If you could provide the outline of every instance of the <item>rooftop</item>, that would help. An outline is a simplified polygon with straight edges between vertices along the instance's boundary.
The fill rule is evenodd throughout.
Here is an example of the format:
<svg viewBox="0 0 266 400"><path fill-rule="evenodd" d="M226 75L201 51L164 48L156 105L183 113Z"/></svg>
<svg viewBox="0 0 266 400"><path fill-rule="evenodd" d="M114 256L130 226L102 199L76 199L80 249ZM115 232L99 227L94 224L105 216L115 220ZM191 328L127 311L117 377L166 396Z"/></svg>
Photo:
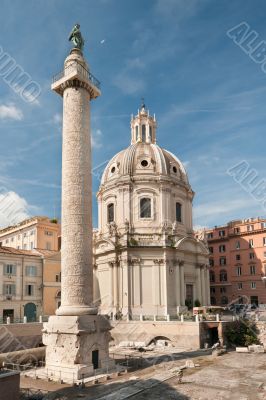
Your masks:
<svg viewBox="0 0 266 400"><path fill-rule="evenodd" d="M41 255L36 252L28 250L17 249L10 247L0 246L0 254L21 255L40 257L40 256Z"/></svg>
<svg viewBox="0 0 266 400"><path fill-rule="evenodd" d="M14 225L8 226L2 229L0 229L0 236L12 230L17 229L32 223L32 224L38 222L46 222L53 223L56 225L57 223L51 221L53 220L46 216L35 216L28 219L26 219Z"/></svg>

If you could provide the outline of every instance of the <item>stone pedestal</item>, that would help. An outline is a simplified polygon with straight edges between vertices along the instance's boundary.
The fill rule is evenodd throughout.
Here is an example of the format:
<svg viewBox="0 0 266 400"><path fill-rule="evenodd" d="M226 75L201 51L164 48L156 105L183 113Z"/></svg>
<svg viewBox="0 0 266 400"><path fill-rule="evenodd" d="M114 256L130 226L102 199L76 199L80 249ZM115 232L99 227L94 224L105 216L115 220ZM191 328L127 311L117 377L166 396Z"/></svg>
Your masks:
<svg viewBox="0 0 266 400"><path fill-rule="evenodd" d="M80 316L51 316L48 322L44 324L43 337L43 341L46 346L46 371L51 379L67 381L75 381L93 375L95 369L102 369L105 373L107 368L110 369L114 366L114 362L109 357L110 325L109 321L105 317L98 315L84 315Z"/></svg>

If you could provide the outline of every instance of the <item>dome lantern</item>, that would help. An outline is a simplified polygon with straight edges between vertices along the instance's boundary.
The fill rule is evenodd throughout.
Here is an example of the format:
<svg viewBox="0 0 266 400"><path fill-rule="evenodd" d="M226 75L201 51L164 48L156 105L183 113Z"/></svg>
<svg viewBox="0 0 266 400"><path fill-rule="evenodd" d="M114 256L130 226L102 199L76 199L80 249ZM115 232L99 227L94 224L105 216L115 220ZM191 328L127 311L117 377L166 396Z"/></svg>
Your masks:
<svg viewBox="0 0 266 400"><path fill-rule="evenodd" d="M140 110L138 110L138 114L134 117L132 115L131 122L131 144L140 143L151 143L156 144L156 129L157 125L156 122L155 117L150 116L149 112L146 108L144 101L142 98L142 102Z"/></svg>

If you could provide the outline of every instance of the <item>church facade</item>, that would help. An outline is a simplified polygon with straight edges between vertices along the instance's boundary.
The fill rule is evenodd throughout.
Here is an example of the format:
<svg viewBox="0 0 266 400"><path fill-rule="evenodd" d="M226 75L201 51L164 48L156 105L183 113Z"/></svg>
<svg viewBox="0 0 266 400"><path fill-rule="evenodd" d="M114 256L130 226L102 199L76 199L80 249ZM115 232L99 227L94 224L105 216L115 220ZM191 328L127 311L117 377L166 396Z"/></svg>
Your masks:
<svg viewBox="0 0 266 400"><path fill-rule="evenodd" d="M104 170L97 196L98 202L98 229L94 233L94 300L99 306L101 313L132 318L137 315L173 316L198 302L202 305L210 305L209 264L209 257L206 245L194 237L192 221L192 202L194 194L189 183L185 168L176 156L156 144L156 118L150 115L143 103L136 116L131 118L131 145L114 156Z"/></svg>

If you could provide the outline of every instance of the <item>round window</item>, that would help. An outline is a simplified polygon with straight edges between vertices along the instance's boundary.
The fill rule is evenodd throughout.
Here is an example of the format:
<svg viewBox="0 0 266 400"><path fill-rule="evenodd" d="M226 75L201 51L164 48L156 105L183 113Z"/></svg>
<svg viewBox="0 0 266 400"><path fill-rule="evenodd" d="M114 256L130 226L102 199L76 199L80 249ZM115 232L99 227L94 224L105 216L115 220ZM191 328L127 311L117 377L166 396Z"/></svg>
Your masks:
<svg viewBox="0 0 266 400"><path fill-rule="evenodd" d="M111 169L111 173L114 173L116 169L114 165Z"/></svg>
<svg viewBox="0 0 266 400"><path fill-rule="evenodd" d="M176 173L177 173L177 169L176 166L173 166L173 172Z"/></svg>
<svg viewBox="0 0 266 400"><path fill-rule="evenodd" d="M147 167L148 165L148 161L147 160L143 160L142 159L141 164L143 167Z"/></svg>

